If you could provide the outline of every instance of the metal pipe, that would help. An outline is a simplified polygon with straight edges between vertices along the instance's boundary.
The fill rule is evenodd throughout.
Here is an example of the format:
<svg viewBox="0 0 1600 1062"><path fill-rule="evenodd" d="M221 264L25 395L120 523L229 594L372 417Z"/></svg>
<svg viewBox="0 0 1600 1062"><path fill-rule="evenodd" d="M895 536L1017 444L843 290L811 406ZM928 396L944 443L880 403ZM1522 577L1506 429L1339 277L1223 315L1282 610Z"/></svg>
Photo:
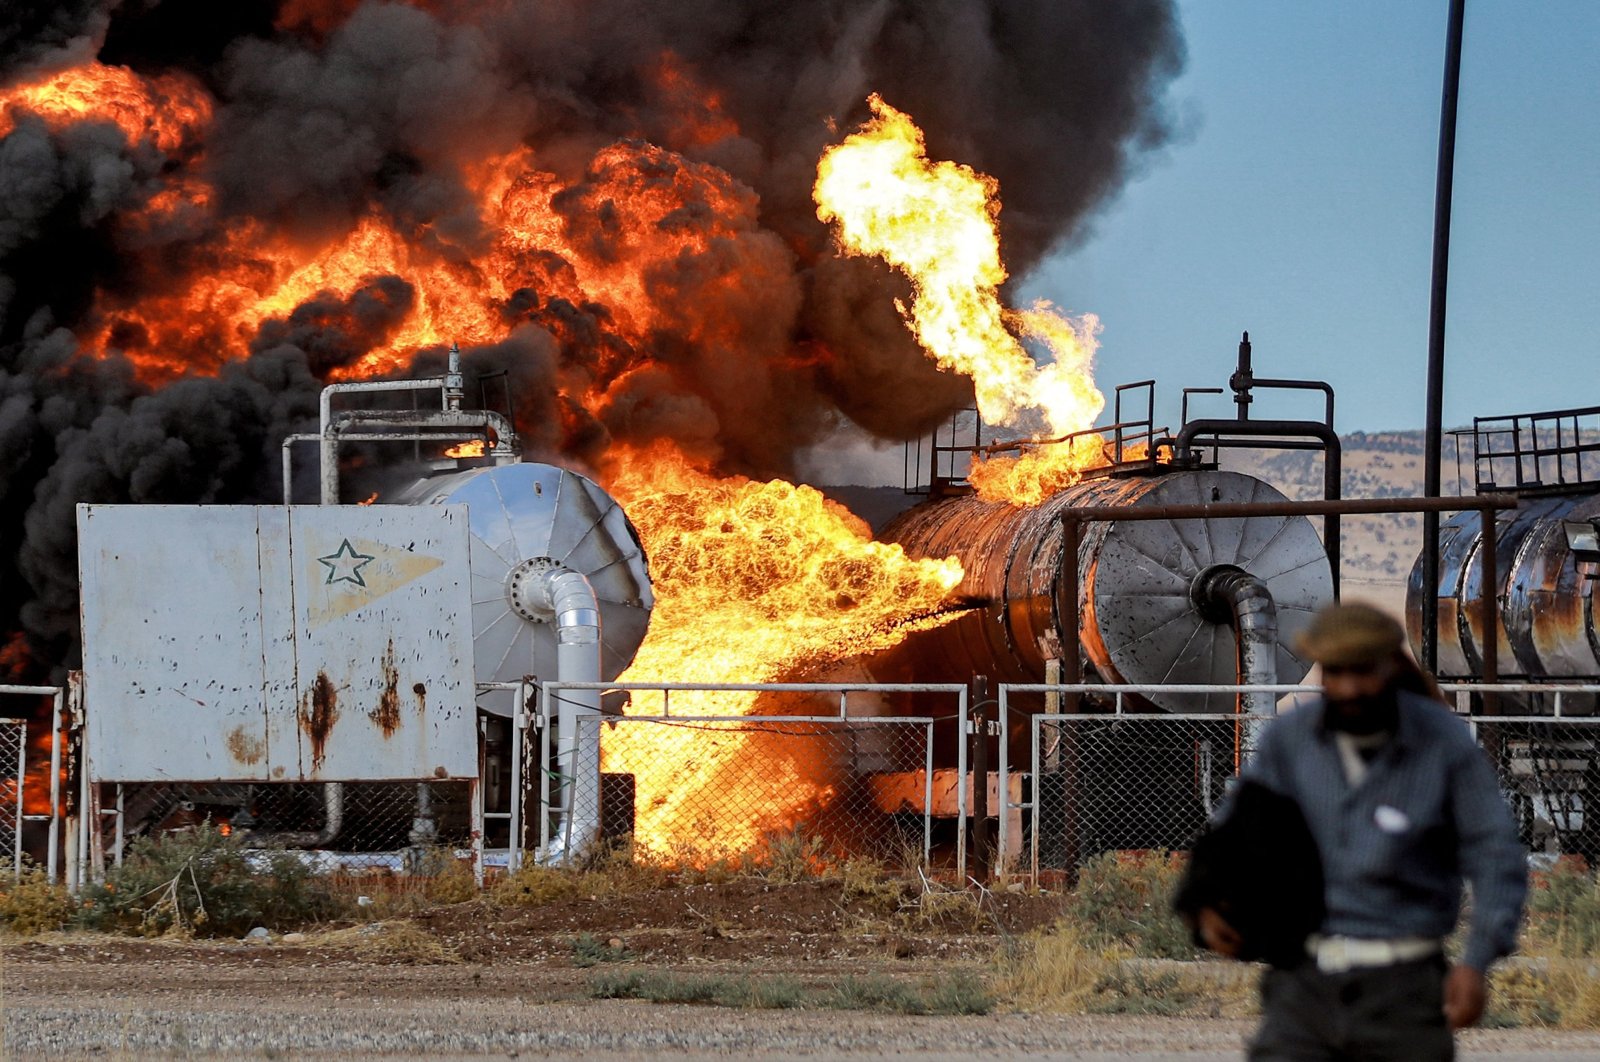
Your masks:
<svg viewBox="0 0 1600 1062"><path fill-rule="evenodd" d="M1276 656L1278 628L1275 604L1265 582L1235 565L1218 565L1201 572L1195 580L1190 594L1203 616L1216 622L1227 622L1234 630L1236 641L1236 674L1241 684L1270 685L1277 682ZM1266 715L1273 712L1274 698L1270 693L1254 692L1239 694L1236 709L1240 713Z"/></svg>
<svg viewBox="0 0 1600 1062"><path fill-rule="evenodd" d="M344 813L344 785L338 782L322 783L325 814L325 821L320 831L250 831L247 838L251 844L276 847L322 848L331 844L342 829Z"/></svg>
<svg viewBox="0 0 1600 1062"><path fill-rule="evenodd" d="M416 380L398 380L342 383L328 385L323 388L319 401L319 436L321 443L321 504L338 504L338 456L339 438L329 433L332 422L332 399L335 394L370 393L393 391L418 391L444 388L445 381L442 377Z"/></svg>
<svg viewBox="0 0 1600 1062"><path fill-rule="evenodd" d="M1437 164L1426 392L1424 475L1424 495L1436 498L1440 492L1440 466L1442 443L1442 401L1450 229L1453 193L1453 174L1465 0L1451 0L1448 17ZM1422 666L1431 673L1437 665L1438 516L1425 513L1423 535L1423 580L1426 590L1422 604Z"/></svg>
<svg viewBox="0 0 1600 1062"><path fill-rule="evenodd" d="M495 430L496 438L487 455L503 463L514 461L518 453L515 433L504 417L491 411L362 411L342 414L325 428L322 437L322 456L320 500L322 504L337 504L339 495L338 445L341 441L355 441L363 431L370 431L373 426L403 428L412 427L479 428ZM373 441L410 441L417 438L445 440L445 433L432 432L419 436L402 431L371 435Z"/></svg>
<svg viewBox="0 0 1600 1062"><path fill-rule="evenodd" d="M1251 421L1246 424L1235 421L1201 419L1184 424L1174 442L1174 458L1181 463L1191 460L1194 441L1199 435L1218 435L1230 432L1247 431L1252 434L1266 437L1313 438L1320 442L1325 455L1324 470L1324 501L1339 501L1342 495L1342 443L1331 425L1313 421ZM1324 524L1324 548L1329 561L1332 585L1335 598L1339 595L1340 571L1340 530L1337 513L1329 512ZM1331 416L1332 396L1330 387L1328 394L1329 411Z"/></svg>
<svg viewBox="0 0 1600 1062"><path fill-rule="evenodd" d="M61 822L61 789L60 785L61 745L65 691L58 690L52 701L51 766L50 793L50 821L47 845L47 879L52 885L56 883L58 870Z"/></svg>
<svg viewBox="0 0 1600 1062"><path fill-rule="evenodd" d="M1437 512L1496 511L1514 509L1520 504L1515 496L1503 494L1482 494L1471 497L1439 498L1404 498L1292 501L1260 503L1223 503L1128 507L1114 506L1087 506L1062 508L1057 515L1064 520L1117 520L1121 521L1202 518L1226 518L1274 515L1385 514L1433 511Z"/></svg>
<svg viewBox="0 0 1600 1062"><path fill-rule="evenodd" d="M1483 678L1486 683L1498 682L1498 643L1501 624L1498 589L1497 526L1495 514L1486 508L1480 511L1481 528L1482 574L1484 593L1484 627L1486 634L1483 652ZM1493 714L1496 700L1494 693L1486 693L1483 700L1484 714ZM1425 601L1430 598L1437 602L1436 586L1425 595Z"/></svg>
<svg viewBox="0 0 1600 1062"><path fill-rule="evenodd" d="M547 853L549 861L565 863L588 849L601 833L599 731L587 742L581 730L601 716L601 692L597 689L562 689L560 699L556 766L567 794L562 803L561 844L559 854ZM598 683L601 675L600 619L596 596L587 578L581 573L559 566L548 569L536 578L524 581L514 590L526 608L553 613L557 631L557 665L560 682Z"/></svg>

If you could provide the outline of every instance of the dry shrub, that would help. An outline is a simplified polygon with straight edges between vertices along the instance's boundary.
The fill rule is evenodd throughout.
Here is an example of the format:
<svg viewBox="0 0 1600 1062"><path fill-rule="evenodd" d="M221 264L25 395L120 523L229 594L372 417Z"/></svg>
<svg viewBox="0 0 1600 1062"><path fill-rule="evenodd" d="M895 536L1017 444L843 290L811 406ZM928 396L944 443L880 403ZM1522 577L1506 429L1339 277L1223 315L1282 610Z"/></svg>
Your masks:
<svg viewBox="0 0 1600 1062"><path fill-rule="evenodd" d="M529 862L514 873L503 876L489 892L490 901L500 906L530 907L581 897L597 899L635 895L660 889L672 879L670 873L656 863L635 859L632 844L626 841L597 851L581 868L571 869L539 866Z"/></svg>
<svg viewBox="0 0 1600 1062"><path fill-rule="evenodd" d="M578 875L569 871L533 865L525 865L514 873L504 876L490 891L490 900L498 906L526 907L539 906L572 898L579 895Z"/></svg>
<svg viewBox="0 0 1600 1062"><path fill-rule="evenodd" d="M73 916L76 906L64 887L50 884L42 868L26 867L15 881L8 867L0 867L0 921L9 931L26 937L61 929Z"/></svg>
<svg viewBox="0 0 1600 1062"><path fill-rule="evenodd" d="M1077 885L1065 901L1065 916L1080 926L1083 935L1098 946L1124 945L1136 956L1149 958L1194 959L1198 953L1189 931L1172 911L1171 900L1182 873L1182 856L1162 851L1103 852L1083 865Z"/></svg>
<svg viewBox="0 0 1600 1062"><path fill-rule="evenodd" d="M409 920L373 923L314 935L306 942L308 947L343 950L364 961L402 964L433 965L459 963L461 959L439 939Z"/></svg>
<svg viewBox="0 0 1600 1062"><path fill-rule="evenodd" d="M827 849L821 838L805 835L799 828L788 832L769 835L764 838L753 858L754 870L757 875L774 884L793 884L816 879L824 875L830 866Z"/></svg>
<svg viewBox="0 0 1600 1062"><path fill-rule="evenodd" d="M1000 960L997 988L1001 996L1018 1009L1037 1012L1064 1013L1083 1013L1115 963L1100 949L1090 944L1079 927L1070 922L1061 922L1049 929L1029 935Z"/></svg>
<svg viewBox="0 0 1600 1062"><path fill-rule="evenodd" d="M134 932L147 936L177 935L239 936L258 925L281 930L314 922L329 914L334 905L325 885L294 852L247 849L239 835L226 835L208 822L188 830L133 842L121 865L108 868L104 882L84 887L76 918L85 928Z"/></svg>
<svg viewBox="0 0 1600 1062"><path fill-rule="evenodd" d="M1562 1001L1560 1024L1565 1028L1588 1029L1600 1028L1600 972L1592 962L1582 961L1552 970L1552 995Z"/></svg>
<svg viewBox="0 0 1600 1062"><path fill-rule="evenodd" d="M1568 957L1592 957L1600 954L1600 881L1577 857L1563 857L1547 870L1535 871L1531 876L1527 905L1528 917L1525 941L1527 950L1532 953Z"/></svg>

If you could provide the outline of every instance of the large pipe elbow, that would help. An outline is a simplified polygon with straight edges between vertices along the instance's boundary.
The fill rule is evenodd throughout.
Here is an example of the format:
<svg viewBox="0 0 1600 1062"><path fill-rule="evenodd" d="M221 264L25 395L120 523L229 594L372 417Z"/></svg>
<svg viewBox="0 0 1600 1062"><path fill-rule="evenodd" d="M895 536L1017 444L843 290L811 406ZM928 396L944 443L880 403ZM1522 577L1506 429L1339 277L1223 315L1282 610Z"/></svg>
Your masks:
<svg viewBox="0 0 1600 1062"><path fill-rule="evenodd" d="M1237 678L1241 685L1272 685L1278 682L1276 658L1279 634L1275 602L1267 585L1254 575L1234 565L1216 565L1201 572L1194 580L1191 595L1202 615L1214 622L1230 624L1235 633L1237 648ZM1273 713L1276 696L1270 692L1249 692L1241 695L1240 708L1247 713L1265 715Z"/></svg>

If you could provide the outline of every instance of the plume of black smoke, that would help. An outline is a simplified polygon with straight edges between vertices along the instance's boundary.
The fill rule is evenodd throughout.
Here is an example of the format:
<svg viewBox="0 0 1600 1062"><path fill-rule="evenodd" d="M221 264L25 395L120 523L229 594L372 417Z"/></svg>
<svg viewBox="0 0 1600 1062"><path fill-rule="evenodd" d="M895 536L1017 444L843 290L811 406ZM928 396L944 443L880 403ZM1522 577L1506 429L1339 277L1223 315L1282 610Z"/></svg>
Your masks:
<svg viewBox="0 0 1600 1062"><path fill-rule="evenodd" d="M0 636L24 624L40 659L71 662L76 596L72 506L78 501L276 501L278 440L312 426L320 378L387 341L418 295L405 277L375 277L348 296L319 295L245 341L219 374L149 390L117 358L85 359L72 336L92 327L98 301L132 303L213 261L226 227L245 218L289 234L337 233L374 210L438 260L469 270L494 240L462 178L473 161L524 144L569 188L556 203L568 239L595 253L627 255L607 188L670 183L686 196L680 208L652 221L664 237L696 237L642 275L656 310L645 342L623 337L611 306L568 302L572 265L549 253L529 253L500 312L510 331L502 342L467 352L469 372L507 371L530 452L592 462L611 444L668 437L730 472L785 473L795 451L843 416L886 439L920 433L970 398L970 387L929 365L891 309L905 284L876 263L837 257L810 199L817 155L865 115L864 98L875 90L925 128L933 157L958 159L998 178L1003 191L1002 235L1008 262L1020 272L1079 229L1166 130L1159 96L1183 58L1172 0L803 0L781 5L705 0L641 6L631 0L395 4L349 0L260 0L224 6L197 0L12 3L0 17L0 86L90 54L150 74L186 70L214 93L215 119L200 153L175 160L101 122L51 130L24 114L0 145ZM197 160L214 191L208 213L153 226L134 217L165 182ZM430 351L414 368L436 368L440 352ZM560 395L601 395L584 406Z"/></svg>

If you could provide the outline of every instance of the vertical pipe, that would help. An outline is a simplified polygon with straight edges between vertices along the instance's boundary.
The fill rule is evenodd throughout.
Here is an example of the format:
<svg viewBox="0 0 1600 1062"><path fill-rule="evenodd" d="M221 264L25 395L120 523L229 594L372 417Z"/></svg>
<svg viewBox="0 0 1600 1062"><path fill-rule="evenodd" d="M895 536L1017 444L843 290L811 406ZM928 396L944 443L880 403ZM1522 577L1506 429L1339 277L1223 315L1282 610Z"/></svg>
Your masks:
<svg viewBox="0 0 1600 1062"><path fill-rule="evenodd" d="M59 689L52 699L51 770L50 793L50 822L47 849L47 879L53 886L57 881L59 859L61 823L60 776L62 726L65 691Z"/></svg>
<svg viewBox="0 0 1600 1062"><path fill-rule="evenodd" d="M1082 526L1078 518L1063 517L1062 587L1057 596L1064 606L1063 683L1069 686L1080 685L1083 680L1081 646L1079 590L1081 581L1079 559ZM1064 810L1063 835L1063 862L1070 881L1076 881L1078 828L1077 729L1064 720L1059 740L1059 760ZM1069 689L1062 704L1063 715L1079 714L1082 694L1078 689Z"/></svg>
<svg viewBox="0 0 1600 1062"><path fill-rule="evenodd" d="M125 784L118 782L116 788L114 863L119 867L123 864L125 841Z"/></svg>
<svg viewBox="0 0 1600 1062"><path fill-rule="evenodd" d="M1482 670L1484 683L1498 682L1498 643L1501 624L1498 597L1497 525L1495 512L1486 507L1480 510L1482 559L1481 564L1483 592L1483 622L1485 633ZM1484 713L1497 714L1495 710L1496 694L1487 692L1484 696Z"/></svg>
<svg viewBox="0 0 1600 1062"><path fill-rule="evenodd" d="M1039 840L1043 815L1041 748L1042 720L1037 716L1029 716L1030 736L1030 764L1032 783L1032 801L1033 824L1029 846L1031 879L1036 887L1039 879Z"/></svg>
<svg viewBox="0 0 1600 1062"><path fill-rule="evenodd" d="M472 821L472 842L471 855L474 881L477 888L481 890L484 884L484 817L483 796L481 776L469 780Z"/></svg>
<svg viewBox="0 0 1600 1062"><path fill-rule="evenodd" d="M975 676L972 682L972 699L971 716L973 728L972 787L973 794L971 828L973 838L975 875L980 881L988 878L990 869L989 800L988 786L989 768L987 714L987 677Z"/></svg>
<svg viewBox="0 0 1600 1062"><path fill-rule="evenodd" d="M550 724L551 718L549 684L545 683L540 685L540 745L539 786L540 798L538 808L539 834L538 856L541 861L548 860L550 835Z"/></svg>
<svg viewBox="0 0 1600 1062"><path fill-rule="evenodd" d="M964 688L959 691L958 713L957 768L957 872L964 883L966 876L967 865L968 753L968 731L970 721L968 711L968 691Z"/></svg>
<svg viewBox="0 0 1600 1062"><path fill-rule="evenodd" d="M1009 720L1007 691L1003 685L998 688L996 711L999 726L996 798L997 804L997 837L995 862L994 866L995 874L1003 883L1006 879L1007 865L1011 842L1007 826L1011 809L1009 797Z"/></svg>
<svg viewBox="0 0 1600 1062"><path fill-rule="evenodd" d="M12 864L19 881L22 867L22 839L24 819L24 790L26 767L27 734L25 721L18 721L16 725L19 733L19 744L16 769L16 806L15 811L14 850L12 856Z"/></svg>
<svg viewBox="0 0 1600 1062"><path fill-rule="evenodd" d="M1437 165L1426 393L1424 496L1440 496L1440 452L1442 448L1442 398L1449 247L1457 109L1465 0L1451 0L1449 9ZM1437 668L1439 558L1438 553L1439 513L1424 513L1422 628L1423 667L1431 673Z"/></svg>
<svg viewBox="0 0 1600 1062"><path fill-rule="evenodd" d="M923 844L923 863L926 868L931 859L931 824L933 812L933 782L934 768L933 764L934 724L931 720L925 726L924 787Z"/></svg>
<svg viewBox="0 0 1600 1062"><path fill-rule="evenodd" d="M528 696L528 682L525 678L519 682L511 723L511 746L512 768L507 873L515 873L520 869L524 839L522 834L524 801L523 784L524 728L526 724L526 704Z"/></svg>

